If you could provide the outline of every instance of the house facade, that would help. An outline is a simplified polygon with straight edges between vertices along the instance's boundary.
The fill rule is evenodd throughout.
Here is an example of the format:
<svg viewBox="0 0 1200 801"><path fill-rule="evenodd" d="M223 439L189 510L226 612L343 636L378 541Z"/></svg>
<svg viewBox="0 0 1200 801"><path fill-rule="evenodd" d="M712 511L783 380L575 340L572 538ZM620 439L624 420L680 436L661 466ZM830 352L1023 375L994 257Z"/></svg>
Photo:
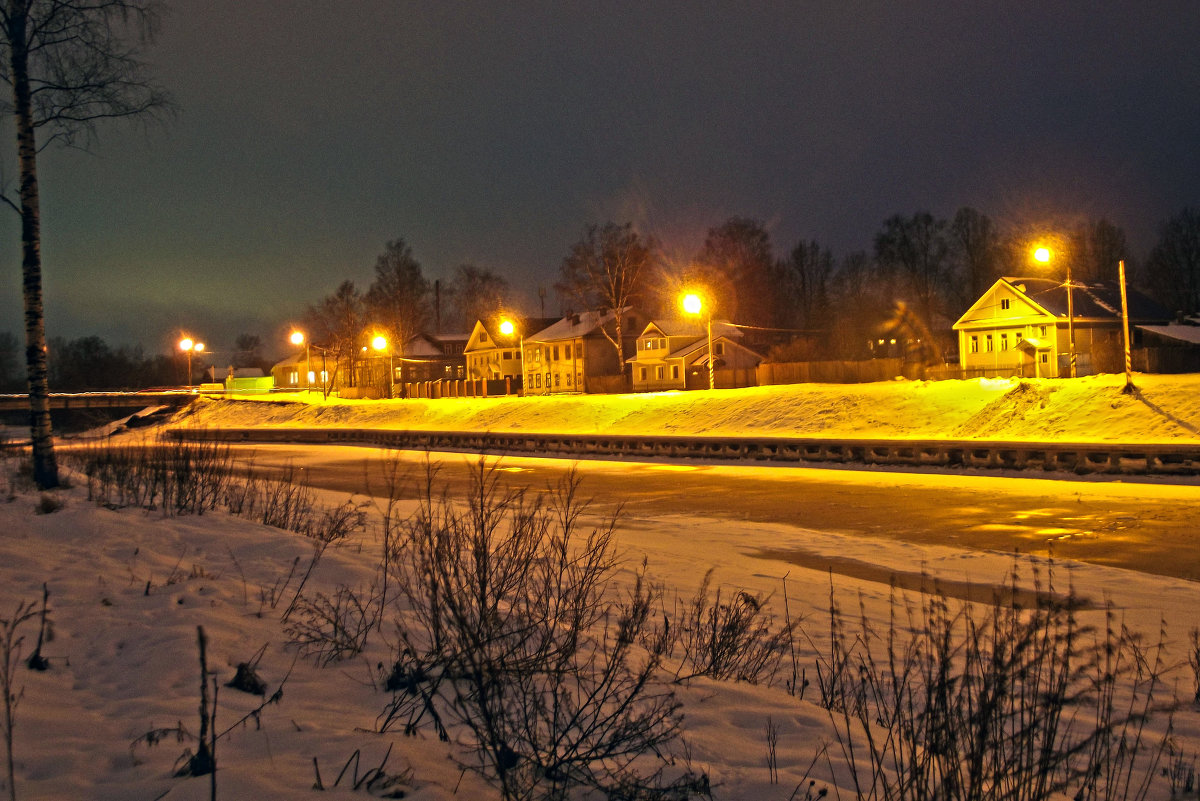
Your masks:
<svg viewBox="0 0 1200 801"><path fill-rule="evenodd" d="M465 350L470 334L438 334L422 333L415 336L405 344L402 355L392 360L393 383L462 379L467 377Z"/></svg>
<svg viewBox="0 0 1200 801"><path fill-rule="evenodd" d="M545 395L559 393L595 392L601 389L598 379L604 377L623 376L625 368L625 357L619 358L615 347L606 335L615 336L615 312L609 310L572 314L533 334L524 335L524 373L523 390L525 395ZM635 335L645 323L645 317L629 307L622 310L622 352L633 353Z"/></svg>
<svg viewBox="0 0 1200 801"><path fill-rule="evenodd" d="M512 335L505 335L496 330L499 325L476 321L464 349L467 378L489 380L518 379L522 376L521 343L524 337L536 334L557 322L559 318L514 318L516 329Z"/></svg>
<svg viewBox="0 0 1200 801"><path fill-rule="evenodd" d="M629 360L632 370L632 388L636 392L708 388L708 338L706 324L691 320L668 320L649 322L636 339L636 354ZM756 369L762 360L761 356L740 344L742 333L733 325L720 321L712 321L712 351L715 369L722 374L720 386L747 386L750 382L736 380L738 375Z"/></svg>
<svg viewBox="0 0 1200 801"><path fill-rule="evenodd" d="M1067 288L1060 282L1049 278L999 278L953 325L958 337L960 364L965 376L1065 377L1070 375L1070 328L1074 328L1077 375L1116 371L1123 355L1122 313L1119 287L1105 283L1073 284L1071 294L1072 315L1068 315ZM1127 289L1131 329L1140 325L1166 324L1171 316L1154 302L1134 290Z"/></svg>

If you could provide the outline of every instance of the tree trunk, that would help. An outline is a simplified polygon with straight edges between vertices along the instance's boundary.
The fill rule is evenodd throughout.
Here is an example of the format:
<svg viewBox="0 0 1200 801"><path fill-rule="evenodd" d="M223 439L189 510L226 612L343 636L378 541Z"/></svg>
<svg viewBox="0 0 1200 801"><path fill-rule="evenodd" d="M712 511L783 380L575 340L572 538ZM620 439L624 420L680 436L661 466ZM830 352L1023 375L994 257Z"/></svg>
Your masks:
<svg viewBox="0 0 1200 801"><path fill-rule="evenodd" d="M47 360L41 278L39 195L36 166L37 157L28 66L26 16L15 0L10 0L11 26L10 69L18 143L20 208L22 239L22 262L26 357L34 481L41 490L59 486L58 470L53 445L48 393Z"/></svg>

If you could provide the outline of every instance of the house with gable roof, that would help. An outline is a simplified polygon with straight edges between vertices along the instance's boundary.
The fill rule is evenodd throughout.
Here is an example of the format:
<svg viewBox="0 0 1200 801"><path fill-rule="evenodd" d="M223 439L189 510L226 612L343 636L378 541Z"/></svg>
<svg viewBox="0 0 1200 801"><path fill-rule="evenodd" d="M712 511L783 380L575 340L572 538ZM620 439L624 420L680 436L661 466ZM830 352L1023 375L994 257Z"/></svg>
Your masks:
<svg viewBox="0 0 1200 801"><path fill-rule="evenodd" d="M615 337L616 312L609 309L569 314L538 332L524 335L524 395L539 395L604 391L597 379L624 375L626 357L619 357L609 337ZM621 330L623 354L632 354L637 333L644 325L646 317L630 307L622 309Z"/></svg>
<svg viewBox="0 0 1200 801"><path fill-rule="evenodd" d="M1105 282L1073 283L1071 302L1073 310L1069 321L1067 287L1054 279L1006 277L998 280L952 325L958 336L960 363L965 375L1044 377L1069 377L1070 327L1074 327L1077 375L1120 371L1123 358L1122 310L1119 287ZM1128 288L1129 319L1135 347L1140 343L1138 326L1167 324L1172 317L1165 309L1132 288Z"/></svg>
<svg viewBox="0 0 1200 801"><path fill-rule="evenodd" d="M557 322L559 318L530 318L514 317L517 329L510 337L498 332L498 324L484 321L476 321L464 349L467 379L499 380L506 378L520 378L522 374L520 347L524 338L535 334Z"/></svg>
<svg viewBox="0 0 1200 801"><path fill-rule="evenodd" d="M706 324L695 319L653 320L640 332L636 342L636 355L630 359L633 389L637 392L708 388L708 340ZM741 344L742 332L729 322L714 320L712 324L712 348L715 369L719 372L725 371L717 385L724 388L751 385L746 382L731 381L725 376L738 376L740 371L753 371L763 360L762 356Z"/></svg>

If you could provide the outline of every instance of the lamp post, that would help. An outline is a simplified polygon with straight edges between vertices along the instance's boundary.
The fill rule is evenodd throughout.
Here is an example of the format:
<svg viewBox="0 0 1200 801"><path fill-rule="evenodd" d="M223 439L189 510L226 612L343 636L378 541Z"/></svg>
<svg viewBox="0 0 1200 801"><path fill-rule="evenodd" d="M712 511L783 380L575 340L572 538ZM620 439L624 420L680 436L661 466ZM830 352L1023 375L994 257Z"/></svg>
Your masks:
<svg viewBox="0 0 1200 801"><path fill-rule="evenodd" d="M1068 312L1069 354L1069 369L1071 378L1077 378L1076 353L1076 342L1073 321L1073 290L1070 259L1067 259L1065 268ZM1034 250L1033 256L1035 260L1043 264L1049 263L1052 254L1048 247L1040 246Z"/></svg>
<svg viewBox="0 0 1200 801"><path fill-rule="evenodd" d="M311 368L311 351L304 334L298 330L294 330L289 337L290 342L296 346L305 345L305 384L307 388L311 388L312 381L310 377L312 373Z"/></svg>
<svg viewBox="0 0 1200 801"><path fill-rule="evenodd" d="M707 310L705 305L699 295L692 293L687 293L682 300L682 305L685 312L692 315L699 315L702 310L706 311L706 324L708 359L708 384L710 390L715 388L715 371L712 336L712 319L711 310Z"/></svg>
<svg viewBox="0 0 1200 801"><path fill-rule="evenodd" d="M520 375L522 380L521 387L523 392L525 381L524 356L523 335L523 330L518 330L516 323L512 320L507 318L500 321L499 330L501 334L511 339L515 332L518 334L519 347L519 355L518 359L520 370Z"/></svg>
<svg viewBox="0 0 1200 801"><path fill-rule="evenodd" d="M179 342L179 348L186 353L187 359L187 377L186 384L189 390L192 388L192 359L193 353L199 353L203 352L205 347L203 343L194 341L189 337L185 336Z"/></svg>
<svg viewBox="0 0 1200 801"><path fill-rule="evenodd" d="M393 369L392 354L389 348L387 339L382 335L375 335L371 341L371 347L377 352L387 351L389 360L387 378L385 385L388 399L392 398L392 389Z"/></svg>

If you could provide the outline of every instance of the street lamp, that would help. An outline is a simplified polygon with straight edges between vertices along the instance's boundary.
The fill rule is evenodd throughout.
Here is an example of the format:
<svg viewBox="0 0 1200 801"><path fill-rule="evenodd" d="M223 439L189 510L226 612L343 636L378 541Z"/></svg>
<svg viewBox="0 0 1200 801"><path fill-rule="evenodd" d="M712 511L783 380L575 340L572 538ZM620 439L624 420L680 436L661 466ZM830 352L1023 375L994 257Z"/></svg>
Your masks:
<svg viewBox="0 0 1200 801"><path fill-rule="evenodd" d="M304 345L306 349L306 377L308 385L312 386L310 353L311 349L317 349L322 356L322 364L321 379L323 399L327 399L329 394L327 365L326 360L329 349L310 344L302 331L294 330L289 337L289 341L296 346Z"/></svg>
<svg viewBox="0 0 1200 801"><path fill-rule="evenodd" d="M1073 288L1071 276L1071 261L1068 257L1065 261L1068 314L1069 349L1069 369L1071 378L1077 378L1076 355L1076 342L1073 321ZM1051 250L1044 246L1037 246L1033 252L1034 261L1044 264L1048 264L1053 254Z"/></svg>
<svg viewBox="0 0 1200 801"><path fill-rule="evenodd" d="M715 371L712 336L712 317L710 309L706 315L707 346L708 352L708 382L710 390L715 388ZM699 315L706 307L700 296L694 293L687 293L682 300L683 311L691 315Z"/></svg>
<svg viewBox="0 0 1200 801"><path fill-rule="evenodd" d="M385 336L376 334L371 341L371 347L377 352L387 351L389 360L387 379L385 383L388 398L392 398L392 389L393 369L392 354L388 347L388 342Z"/></svg>
<svg viewBox="0 0 1200 801"><path fill-rule="evenodd" d="M515 333L518 334L519 348L519 357L518 361L520 369L521 383L522 392L524 389L525 381L523 331L518 329L517 325L513 320L505 318L499 323L499 331L502 335L511 339Z"/></svg>
<svg viewBox="0 0 1200 801"><path fill-rule="evenodd" d="M203 352L205 347L203 343L197 342L186 336L179 341L179 348L187 354L187 378L186 383L189 390L192 385L192 359L193 353L199 353Z"/></svg>

